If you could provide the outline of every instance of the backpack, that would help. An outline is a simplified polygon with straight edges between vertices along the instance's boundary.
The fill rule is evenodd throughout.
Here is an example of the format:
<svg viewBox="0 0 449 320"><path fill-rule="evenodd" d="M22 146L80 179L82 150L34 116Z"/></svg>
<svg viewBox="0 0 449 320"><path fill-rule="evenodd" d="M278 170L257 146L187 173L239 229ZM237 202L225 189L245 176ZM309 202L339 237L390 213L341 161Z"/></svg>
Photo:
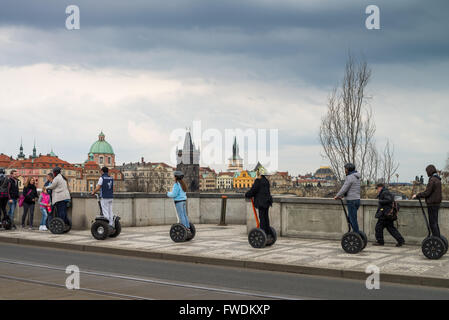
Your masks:
<svg viewBox="0 0 449 320"><path fill-rule="evenodd" d="M7 194L8 192L8 182L9 182L7 177L3 176L4 177L0 177L0 194Z"/></svg>

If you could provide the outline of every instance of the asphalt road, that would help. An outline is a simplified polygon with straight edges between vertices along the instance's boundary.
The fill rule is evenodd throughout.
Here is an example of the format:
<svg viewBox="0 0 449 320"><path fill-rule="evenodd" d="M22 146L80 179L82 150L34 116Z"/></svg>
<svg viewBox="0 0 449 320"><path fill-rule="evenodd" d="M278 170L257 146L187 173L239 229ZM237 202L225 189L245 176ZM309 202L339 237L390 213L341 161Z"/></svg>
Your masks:
<svg viewBox="0 0 449 320"><path fill-rule="evenodd" d="M340 279L275 272L269 272L229 267L221 267L179 262L135 258L119 256L9 244L0 244L0 299L169 299L192 300L212 299L223 300L246 299L410 299L449 299L449 289L393 284L381 282L379 290L367 290L363 281ZM66 278L65 268L70 265L77 265L81 271L80 280L81 290L67 290L65 286Z"/></svg>

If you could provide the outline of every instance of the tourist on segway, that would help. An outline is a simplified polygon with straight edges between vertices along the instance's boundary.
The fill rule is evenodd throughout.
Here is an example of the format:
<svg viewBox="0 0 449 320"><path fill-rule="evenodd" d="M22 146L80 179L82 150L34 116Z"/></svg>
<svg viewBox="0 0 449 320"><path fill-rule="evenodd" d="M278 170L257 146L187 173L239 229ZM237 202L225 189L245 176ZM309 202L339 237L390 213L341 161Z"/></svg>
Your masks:
<svg viewBox="0 0 449 320"><path fill-rule="evenodd" d="M71 199L67 179L62 175L60 167L55 167L53 170L54 179L50 185L46 187L47 190L51 190L52 205L56 208L56 213L53 217L49 223L49 230L55 233L61 233L68 232L71 227L71 222L67 215L67 206ZM60 218L65 225L64 227L59 224L52 229L52 223L56 223L56 218Z"/></svg>
<svg viewBox="0 0 449 320"><path fill-rule="evenodd" d="M113 198L113 192L114 182L113 178L109 176L109 170L106 166L101 169L103 175L99 179L96 188L92 191L92 195L95 195L100 190L100 196L101 200L100 200L102 212L104 217L109 220L109 226L113 229L115 228L113 210L112 212Z"/></svg>
<svg viewBox="0 0 449 320"><path fill-rule="evenodd" d="M394 221L397 220L397 212L393 212L396 210L393 205L394 203L394 195L386 188L384 184L380 183L376 185L377 193L378 193L377 198L379 199L378 208L375 217L378 221L375 227L375 231L376 241L373 245L378 246L384 246L384 238L383 233L385 228L397 242L396 247L400 247L406 242L402 236L394 225Z"/></svg>
<svg viewBox="0 0 449 320"><path fill-rule="evenodd" d="M265 233L267 237L267 245L270 245L274 243L276 237L274 229L270 227L269 214L269 207L272 206L273 200L270 190L270 184L266 176L267 172L265 168L259 167L256 172L257 176L250 190L244 194L246 198L254 198L254 206L258 209L259 213L260 227Z"/></svg>
<svg viewBox="0 0 449 320"><path fill-rule="evenodd" d="M440 237L440 231L438 222L438 218L440 205L442 201L442 189L441 178L437 173L436 167L433 165L427 165L426 170L429 180L425 191L412 196L412 199L419 198L425 198L428 209L429 224L433 236Z"/></svg>
<svg viewBox="0 0 449 320"><path fill-rule="evenodd" d="M359 228L357 218L357 212L360 206L361 175L356 170L355 164L349 163L344 165L346 177L343 185L337 194L334 198L336 200L344 198L346 199L349 219L354 232L359 233Z"/></svg>
<svg viewBox="0 0 449 320"><path fill-rule="evenodd" d="M193 233L195 229L189 221L187 214L187 208L186 204L187 198L186 192L187 190L187 186L184 180L183 181L184 176L183 172L179 171L174 171L174 184L171 192L167 192L167 196L174 199L175 206L177 214L179 219L179 223L173 225L170 230L170 236L173 241L178 242L183 242L187 240L191 240L195 234Z"/></svg>

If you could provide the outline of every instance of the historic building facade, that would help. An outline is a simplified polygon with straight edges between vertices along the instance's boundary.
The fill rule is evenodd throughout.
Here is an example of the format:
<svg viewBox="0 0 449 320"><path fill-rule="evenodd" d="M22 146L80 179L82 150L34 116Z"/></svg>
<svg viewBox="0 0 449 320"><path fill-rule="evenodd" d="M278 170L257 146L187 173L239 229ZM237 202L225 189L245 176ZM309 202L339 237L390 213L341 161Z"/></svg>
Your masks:
<svg viewBox="0 0 449 320"><path fill-rule="evenodd" d="M208 167L200 167L200 191L202 191L215 190L216 188L217 175L215 171Z"/></svg>
<svg viewBox="0 0 449 320"><path fill-rule="evenodd" d="M244 171L234 173L233 183L233 187L236 189L249 188L253 185L254 181L256 178L256 173L253 171L242 170Z"/></svg>
<svg viewBox="0 0 449 320"><path fill-rule="evenodd" d="M98 140L92 144L88 154L88 161L93 161L101 167L105 166L111 169L115 168L115 155L112 147L105 139L105 135L102 131L98 136Z"/></svg>
<svg viewBox="0 0 449 320"><path fill-rule="evenodd" d="M233 187L233 185L234 173L230 172L222 172L218 173L216 181L216 189L227 190L232 189Z"/></svg>

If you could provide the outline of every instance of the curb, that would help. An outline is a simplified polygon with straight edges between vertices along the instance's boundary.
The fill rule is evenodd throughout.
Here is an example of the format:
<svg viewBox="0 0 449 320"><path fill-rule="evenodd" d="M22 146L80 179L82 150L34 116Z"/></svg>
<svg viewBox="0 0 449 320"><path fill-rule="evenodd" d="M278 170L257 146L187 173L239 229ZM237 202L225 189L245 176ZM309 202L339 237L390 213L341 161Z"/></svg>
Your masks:
<svg viewBox="0 0 449 320"><path fill-rule="evenodd" d="M0 237L0 242L22 245L37 246L41 247L79 251L90 253L98 253L149 259L155 259L180 262L204 264L217 266L234 267L266 271L283 272L314 276L321 276L357 280L366 280L368 274L362 271L347 270L295 265L283 265L274 263L243 260L237 260L207 257L139 250L140 249L126 249L57 242L40 240ZM421 277L388 273L381 273L380 277L382 281L391 283L426 286L444 288L449 288L449 279L444 278L426 277Z"/></svg>

